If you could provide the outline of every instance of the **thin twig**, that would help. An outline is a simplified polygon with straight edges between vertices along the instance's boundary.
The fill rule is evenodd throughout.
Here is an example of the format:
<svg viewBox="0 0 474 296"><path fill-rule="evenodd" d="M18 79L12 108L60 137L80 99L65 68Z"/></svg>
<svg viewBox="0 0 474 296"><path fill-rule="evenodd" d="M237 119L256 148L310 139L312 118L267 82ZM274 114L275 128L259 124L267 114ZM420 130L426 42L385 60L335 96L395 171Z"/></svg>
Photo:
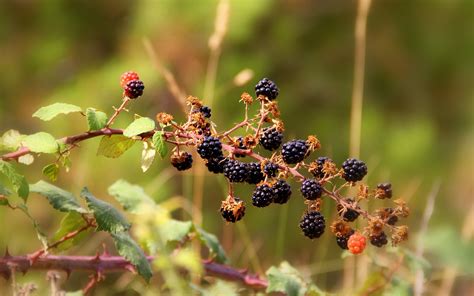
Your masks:
<svg viewBox="0 0 474 296"><path fill-rule="evenodd" d="M105 127L107 128L111 126L113 123L116 117L124 110L127 105L131 100L129 97L124 97L122 104L116 109L115 110L114 114L111 116L107 123Z"/></svg>

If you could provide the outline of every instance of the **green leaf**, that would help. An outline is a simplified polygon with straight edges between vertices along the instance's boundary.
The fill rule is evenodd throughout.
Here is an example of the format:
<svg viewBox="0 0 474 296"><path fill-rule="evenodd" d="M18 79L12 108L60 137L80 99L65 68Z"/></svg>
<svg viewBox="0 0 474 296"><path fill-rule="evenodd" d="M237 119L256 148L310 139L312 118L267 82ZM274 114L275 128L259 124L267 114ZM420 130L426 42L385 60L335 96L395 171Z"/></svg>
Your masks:
<svg viewBox="0 0 474 296"><path fill-rule="evenodd" d="M149 143L146 141L143 142L144 147L142 151L141 166L142 171L145 172L149 169L153 162L155 157L156 151L155 149L151 148L150 147Z"/></svg>
<svg viewBox="0 0 474 296"><path fill-rule="evenodd" d="M76 199L71 193L44 181L40 181L35 184L30 185L30 191L37 193L46 197L51 205L58 211L67 212L74 211L78 213L86 213L87 211L83 208L81 206Z"/></svg>
<svg viewBox="0 0 474 296"><path fill-rule="evenodd" d="M0 151L15 151L20 147L21 143L26 136L25 135L21 135L18 131L14 130L9 130L4 133L0 139Z"/></svg>
<svg viewBox="0 0 474 296"><path fill-rule="evenodd" d="M156 132L155 132L152 138L152 141L153 145L160 155L162 159L168 152L168 147L167 149L166 143L163 136L163 131L158 131Z"/></svg>
<svg viewBox="0 0 474 296"><path fill-rule="evenodd" d="M83 219L82 215L76 212L70 212L64 216L60 223L59 229L56 232L54 236L53 241L57 241L69 233L80 229L87 226L87 222ZM86 230L81 232L75 236L69 239L58 245L55 249L61 251L67 250L74 246L78 245L81 241L87 237L91 230Z"/></svg>
<svg viewBox="0 0 474 296"><path fill-rule="evenodd" d="M87 108L86 111L86 116L88 124L89 130L99 130L105 127L107 123L107 118L108 120L106 113L97 110L93 108Z"/></svg>
<svg viewBox="0 0 474 296"><path fill-rule="evenodd" d="M185 222L173 219L170 219L159 227L160 235L161 239L165 244L169 242L178 242L184 239L193 229L193 224L190 220Z"/></svg>
<svg viewBox="0 0 474 296"><path fill-rule="evenodd" d="M102 137L97 153L97 155L101 155L110 158L116 158L120 156L129 149L135 144L135 140L126 137L121 135L117 135L113 136L106 136Z"/></svg>
<svg viewBox="0 0 474 296"><path fill-rule="evenodd" d="M102 231L100 230L106 231L112 233L117 233L127 231L131 226L130 224L120 212L108 203L103 201L96 198L90 193L86 187L81 191L81 196L86 199L89 208L93 213L97 223L97 230Z"/></svg>
<svg viewBox="0 0 474 296"><path fill-rule="evenodd" d="M82 112L82 108L78 106L70 104L64 103L54 103L54 104L47 106L43 107L36 111L33 115L33 117L36 117L44 121L48 121L60 114L66 114L74 112Z"/></svg>
<svg viewBox="0 0 474 296"><path fill-rule="evenodd" d="M137 213L137 211L142 204L149 205L154 205L155 203L152 198L148 196L140 186L131 184L124 180L120 179L113 184L108 188L108 193L114 197L123 207L127 211L133 213Z"/></svg>
<svg viewBox="0 0 474 296"><path fill-rule="evenodd" d="M25 146L29 148L31 152L42 153L57 153L59 146L55 138L51 135L44 132L40 132L35 134L31 135L25 137L23 142Z"/></svg>
<svg viewBox="0 0 474 296"><path fill-rule="evenodd" d="M18 203L17 208L24 212L25 215L29 218L32 223L36 233L37 237L40 241L42 244L44 249L47 249L48 245L48 242L47 237L41 229L37 221L32 217L26 204L19 204Z"/></svg>
<svg viewBox="0 0 474 296"><path fill-rule="evenodd" d="M53 182L55 182L57 179L59 172L59 167L55 162L44 167L42 170L43 175L44 175Z"/></svg>
<svg viewBox="0 0 474 296"><path fill-rule="evenodd" d="M10 196L11 195L11 191L6 188L1 184L0 185L0 195L6 196Z"/></svg>
<svg viewBox="0 0 474 296"><path fill-rule="evenodd" d="M155 123L152 119L145 117L140 117L132 122L128 127L124 130L123 135L127 137L132 137L153 130L155 127Z"/></svg>
<svg viewBox="0 0 474 296"><path fill-rule="evenodd" d="M198 235L199 240L205 245L206 245L210 252L217 262L221 263L225 263L229 260L228 259L222 246L219 242L216 236L203 230L204 229L196 228L196 231Z"/></svg>
<svg viewBox="0 0 474 296"><path fill-rule="evenodd" d="M25 202L27 198L29 193L29 186L24 176L17 173L13 166L9 163L6 162L2 160L0 160L0 173L1 173L7 177L12 184L14 189Z"/></svg>
<svg viewBox="0 0 474 296"><path fill-rule="evenodd" d="M282 262L278 268L273 266L267 270L266 274L268 279L269 284L266 290L267 293L274 292L280 292L284 293L289 296L304 296L307 290L306 285L298 271L294 268L287 262Z"/></svg>
<svg viewBox="0 0 474 296"><path fill-rule="evenodd" d="M117 233L113 233L111 234L114 240L118 253L129 261L134 265L140 275L148 282L152 276L152 270L149 262L146 256L143 251L138 245L130 236L127 232L119 232Z"/></svg>

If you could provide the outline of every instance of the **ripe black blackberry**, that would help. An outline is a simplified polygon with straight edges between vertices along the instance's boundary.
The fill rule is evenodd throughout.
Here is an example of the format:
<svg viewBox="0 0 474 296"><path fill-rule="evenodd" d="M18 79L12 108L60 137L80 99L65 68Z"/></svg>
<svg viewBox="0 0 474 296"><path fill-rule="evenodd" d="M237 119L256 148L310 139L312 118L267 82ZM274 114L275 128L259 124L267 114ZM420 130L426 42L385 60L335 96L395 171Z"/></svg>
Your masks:
<svg viewBox="0 0 474 296"><path fill-rule="evenodd" d="M274 196L273 201L274 203L283 204L287 203L292 193L290 185L284 180L280 178L272 187L275 195Z"/></svg>
<svg viewBox="0 0 474 296"><path fill-rule="evenodd" d="M328 157L326 157L322 156L324 157L319 157L316 159L316 163L317 165L315 169L311 170L310 171L314 177L319 178L323 178L325 175L323 171L324 165L326 161L328 161L332 162L332 160Z"/></svg>
<svg viewBox="0 0 474 296"><path fill-rule="evenodd" d="M249 169L248 164L241 162L237 160L232 160L232 159L227 161L224 165L224 171L223 169L224 176L228 178L230 182L234 182L235 183L240 182L244 182L247 178L249 173Z"/></svg>
<svg viewBox="0 0 474 296"><path fill-rule="evenodd" d="M228 160L229 159L222 157L224 156L220 156L220 157L208 159L206 163L206 166L210 172L217 174L225 172L224 171L224 165Z"/></svg>
<svg viewBox="0 0 474 296"><path fill-rule="evenodd" d="M376 197L379 198L383 199L386 198L391 198L392 196L392 188L391 183L382 183L377 185L376 193Z"/></svg>
<svg viewBox="0 0 474 296"><path fill-rule="evenodd" d="M222 216L226 221L234 223L242 219L245 214L245 205L243 201L236 197L232 198L229 198L223 201L222 202L220 210Z"/></svg>
<svg viewBox="0 0 474 296"><path fill-rule="evenodd" d="M235 141L235 143L237 145L233 145L237 147L237 148L245 150L249 148L245 146L245 145L242 137L238 137ZM247 156L243 153L234 153L234 156L238 158Z"/></svg>
<svg viewBox="0 0 474 296"><path fill-rule="evenodd" d="M204 117L209 118L211 117L211 108L207 106L202 106L199 108L199 112L201 112Z"/></svg>
<svg viewBox="0 0 474 296"><path fill-rule="evenodd" d="M369 236L371 244L377 247L382 247L388 243L387 237L384 231L379 234L377 235L371 235Z"/></svg>
<svg viewBox="0 0 474 296"><path fill-rule="evenodd" d="M316 200L316 199L321 197L323 191L322 188L321 184L317 181L312 179L305 179L302 183L300 190L304 198L308 200Z"/></svg>
<svg viewBox="0 0 474 296"><path fill-rule="evenodd" d="M299 225L303 232L305 236L306 236L311 239L318 238L324 233L325 227L325 220L323 216L320 212L315 211L313 212L309 212L304 215L300 221Z"/></svg>
<svg viewBox="0 0 474 296"><path fill-rule="evenodd" d="M367 168L366 164L362 161L354 158L350 158L343 162L342 167L344 171L344 179L349 182L354 182L362 180L363 178L367 173Z"/></svg>
<svg viewBox="0 0 474 296"><path fill-rule="evenodd" d="M125 95L131 99L135 99L143 95L144 88L144 83L140 80L132 80L128 82L124 88L124 91Z"/></svg>
<svg viewBox="0 0 474 296"><path fill-rule="evenodd" d="M270 100L275 100L279 93L279 90L277 86L274 82L267 78L263 78L263 79L259 81L255 87L255 91L257 97L261 95L265 96Z"/></svg>
<svg viewBox="0 0 474 296"><path fill-rule="evenodd" d="M252 198L252 204L257 207L265 207L271 204L273 200L275 194L273 188L272 188L266 184L262 184L262 185L256 187L256 188L253 193Z"/></svg>
<svg viewBox="0 0 474 296"><path fill-rule="evenodd" d="M345 221L352 222L356 220L359 217L360 213L353 209L345 208L340 204L337 205L337 210L339 214L343 219ZM347 199L348 202L352 204L353 204L353 200L349 199Z"/></svg>
<svg viewBox="0 0 474 296"><path fill-rule="evenodd" d="M211 136L206 136L201 144L198 146L197 151L202 158L205 159L218 158L223 156L222 149L222 145L218 138Z"/></svg>
<svg viewBox="0 0 474 296"><path fill-rule="evenodd" d="M283 134L280 132L274 127L268 127L263 129L263 132L261 137L259 141L263 148L270 151L273 151L279 148L282 142L283 138Z"/></svg>
<svg viewBox="0 0 474 296"><path fill-rule="evenodd" d="M282 152L281 152L284 162L288 164L295 164L300 162L304 160L308 153L308 146L304 140L293 140L283 144L282 148Z"/></svg>
<svg viewBox="0 0 474 296"><path fill-rule="evenodd" d="M247 183L252 184L256 184L260 182L264 179L264 176L261 170L261 166L259 162L250 162L252 163L248 163L248 174L246 180Z"/></svg>
<svg viewBox="0 0 474 296"><path fill-rule="evenodd" d="M191 168L192 166L193 160L192 155L187 152L181 151L183 152L173 154L171 157L171 164L179 171L183 171Z"/></svg>
<svg viewBox="0 0 474 296"><path fill-rule="evenodd" d="M279 167L277 164L270 162L269 162L265 164L263 171L266 176L271 177L276 177L277 173L278 173Z"/></svg>
<svg viewBox="0 0 474 296"><path fill-rule="evenodd" d="M341 249L348 250L348 245L347 245L349 238L354 232L354 230L351 230L350 232L344 235L336 236L336 240L337 244Z"/></svg>

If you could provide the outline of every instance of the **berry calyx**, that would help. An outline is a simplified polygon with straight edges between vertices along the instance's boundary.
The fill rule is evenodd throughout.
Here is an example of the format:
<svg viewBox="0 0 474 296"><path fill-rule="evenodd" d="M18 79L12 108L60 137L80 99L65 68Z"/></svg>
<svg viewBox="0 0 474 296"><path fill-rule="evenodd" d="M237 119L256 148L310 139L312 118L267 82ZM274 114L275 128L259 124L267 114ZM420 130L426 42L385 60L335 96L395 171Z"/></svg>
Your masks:
<svg viewBox="0 0 474 296"><path fill-rule="evenodd" d="M125 85L124 92L125 96L131 99L135 99L143 95L144 87L145 89L144 83L140 80L132 80L128 82L127 81L126 87Z"/></svg>
<svg viewBox="0 0 474 296"><path fill-rule="evenodd" d="M370 242L373 245L380 248L381 247L382 247L388 243L387 237L385 233L385 232L382 231L380 234L373 234L369 236Z"/></svg>
<svg viewBox="0 0 474 296"><path fill-rule="evenodd" d="M366 164L362 161L354 158L348 158L342 165L342 166L344 173L344 179L349 182L354 182L362 180L363 178L367 173L367 168Z"/></svg>
<svg viewBox="0 0 474 296"><path fill-rule="evenodd" d="M295 164L300 162L304 160L304 159L308 154L308 146L304 140L293 140L283 144L282 148L282 152L281 152L284 162L288 164Z"/></svg>
<svg viewBox="0 0 474 296"><path fill-rule="evenodd" d="M299 225L303 232L305 236L306 236L311 239L318 238L324 233L325 227L325 220L323 216L320 212L315 211L313 212L309 212L304 215L300 221Z"/></svg>
<svg viewBox="0 0 474 296"><path fill-rule="evenodd" d="M342 249L347 250L348 248L348 242L349 238L354 232L354 230L351 230L348 234L342 235L340 235L336 236L336 242L338 246Z"/></svg>
<svg viewBox="0 0 474 296"><path fill-rule="evenodd" d="M375 195L376 198L384 199L385 198L391 198L392 196L392 187L390 183L380 183L382 184L378 184L377 187Z"/></svg>
<svg viewBox="0 0 474 296"><path fill-rule="evenodd" d="M171 164L179 171L183 171L191 168L192 166L193 160L192 155L187 152L181 151L181 152L177 153L179 152L174 153L171 157Z"/></svg>
<svg viewBox="0 0 474 296"><path fill-rule="evenodd" d="M318 157L315 162L314 164L316 165L312 166L310 165L309 173L310 172L314 177L319 178L324 178L325 176L325 174L323 170L324 168L324 164L327 162L332 162L332 160L328 157L323 157L325 156L321 157Z"/></svg>
<svg viewBox="0 0 474 296"><path fill-rule="evenodd" d="M246 180L249 174L249 168L248 164L241 162L237 160L231 160L233 159L229 160L224 164L224 168L223 172L225 177L227 177L229 181L234 183L243 182Z"/></svg>
<svg viewBox="0 0 474 296"><path fill-rule="evenodd" d="M206 136L198 147L197 150L198 154L204 159L218 158L223 156L222 149L222 145L218 138L211 136Z"/></svg>
<svg viewBox="0 0 474 296"><path fill-rule="evenodd" d="M290 198L292 193L290 185L284 180L280 178L272 187L275 195L274 196L273 201L274 203L283 204L287 203Z"/></svg>
<svg viewBox="0 0 474 296"><path fill-rule="evenodd" d="M120 78L120 86L123 88L125 88L128 82L132 81L133 80L138 80L140 79L138 73L133 71L128 71L124 73L123 73Z"/></svg>
<svg viewBox="0 0 474 296"><path fill-rule="evenodd" d="M242 137L238 137L235 141L234 146L234 147L244 150L249 148L245 146L244 141ZM234 153L234 156L238 158L247 156L243 153Z"/></svg>
<svg viewBox="0 0 474 296"><path fill-rule="evenodd" d="M337 207L338 214L342 217L344 221L352 222L355 221L359 216L361 214L357 211L353 209L344 207L340 204L338 204ZM349 204L354 205L354 201L351 199L346 199L346 200Z"/></svg>
<svg viewBox="0 0 474 296"><path fill-rule="evenodd" d="M279 93L279 90L276 84L271 80L267 78L263 78L263 79L259 81L255 87L255 92L257 97L261 95L267 97L270 101L276 99Z"/></svg>
<svg viewBox="0 0 474 296"><path fill-rule="evenodd" d="M366 240L365 236L364 236L358 232L356 232L350 236L348 242L347 241L348 250L353 254L359 254L363 252L366 246Z"/></svg>
<svg viewBox="0 0 474 296"><path fill-rule="evenodd" d="M317 181L312 179L305 179L302 183L300 190L304 198L308 200L316 200L316 199L321 197L322 193L322 188L321 184Z"/></svg>
<svg viewBox="0 0 474 296"><path fill-rule="evenodd" d="M231 198L229 197L221 203L220 211L222 216L227 222L231 222L234 223L242 219L245 214L245 205L243 201L236 197Z"/></svg>
<svg viewBox="0 0 474 296"><path fill-rule="evenodd" d="M263 131L262 135L260 139L260 145L265 149L271 151L273 151L279 148L281 144L283 139L283 135L282 133L278 131L276 127L268 127L263 129Z"/></svg>
<svg viewBox="0 0 474 296"><path fill-rule="evenodd" d="M265 207L271 204L273 200L275 194L273 188L272 188L266 184L262 184L262 185L257 186L253 193L252 198L252 204L257 207Z"/></svg>
<svg viewBox="0 0 474 296"><path fill-rule="evenodd" d="M257 184L264 180L264 176L261 170L261 166L259 162L250 162L252 163L248 163L248 174L246 180L247 183L252 184Z"/></svg>

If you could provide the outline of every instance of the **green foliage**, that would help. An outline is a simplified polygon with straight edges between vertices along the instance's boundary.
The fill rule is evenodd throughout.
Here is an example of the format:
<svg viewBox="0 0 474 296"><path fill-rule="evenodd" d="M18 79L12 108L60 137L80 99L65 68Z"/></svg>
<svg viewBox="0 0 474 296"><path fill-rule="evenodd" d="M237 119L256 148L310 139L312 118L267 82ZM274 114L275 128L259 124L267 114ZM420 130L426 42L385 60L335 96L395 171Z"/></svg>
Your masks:
<svg viewBox="0 0 474 296"><path fill-rule="evenodd" d="M89 130L99 130L105 127L107 123L107 114L103 112L97 110L93 108L87 108L86 111L86 116Z"/></svg>
<svg viewBox="0 0 474 296"><path fill-rule="evenodd" d="M86 201L89 208L93 213L97 223L97 231L106 231L110 233L117 233L127 231L130 229L131 225L120 212L108 203L103 201L96 198L90 193L86 187L81 191L81 197L85 198Z"/></svg>
<svg viewBox="0 0 474 296"><path fill-rule="evenodd" d="M17 150L20 146L22 141L23 141L26 136L19 133L18 131L14 130L9 130L4 133L0 139L0 151L13 151Z"/></svg>
<svg viewBox="0 0 474 296"><path fill-rule="evenodd" d="M214 284L209 287L205 288L200 287L192 284L192 288L199 292L199 295L206 296L215 296L220 295L233 296L237 296L241 295L238 291L238 287L235 283L223 281L221 280L217 280Z"/></svg>
<svg viewBox="0 0 474 296"><path fill-rule="evenodd" d="M148 196L140 186L131 184L124 180L120 179L113 184L108 188L108 193L116 198L116 199L123 207L127 211L133 213L137 213L137 211L142 204L149 205L153 205L155 204L152 198Z"/></svg>
<svg viewBox="0 0 474 296"><path fill-rule="evenodd" d="M274 292L280 292L284 293L289 296L304 296L308 289L306 284L299 272L294 268L287 262L282 262L278 268L273 266L268 269L266 273L268 280L269 284L266 291L267 293Z"/></svg>
<svg viewBox="0 0 474 296"><path fill-rule="evenodd" d="M154 148L150 147L150 145L148 141L144 141L143 144L144 146L142 151L141 166L142 171L145 172L149 169L153 162L155 157L156 151Z"/></svg>
<svg viewBox="0 0 474 296"><path fill-rule="evenodd" d="M53 185L48 183L44 181L40 181L35 184L30 185L30 191L40 194L46 197L51 205L57 210L64 212L69 212L73 211L79 213L85 213L87 212L77 201L73 194Z"/></svg>
<svg viewBox="0 0 474 296"><path fill-rule="evenodd" d="M123 135L127 137L132 137L153 130L155 127L155 123L152 119L145 117L141 117L137 119L136 119L124 130Z"/></svg>
<svg viewBox="0 0 474 296"><path fill-rule="evenodd" d="M165 244L169 242L178 242L184 239L193 229L193 223L190 221L180 221L172 219L169 219L159 228L160 232L161 239Z"/></svg>
<svg viewBox="0 0 474 296"><path fill-rule="evenodd" d="M110 158L117 158L123 154L123 153L129 149L135 144L135 140L126 137L121 135L116 135L114 136L105 136L101 139L97 153L97 155L101 155Z"/></svg>
<svg viewBox="0 0 474 296"><path fill-rule="evenodd" d="M70 104L64 103L55 103L53 104L48 106L42 107L33 114L33 117L36 117L44 121L48 121L61 114L66 114L74 112L82 112L82 108L78 106Z"/></svg>
<svg viewBox="0 0 474 296"><path fill-rule="evenodd" d="M136 268L138 273L148 282L152 276L152 270L148 260L141 248L137 244L130 236L127 232L122 232L111 233L112 237L113 237L118 253L132 263Z"/></svg>
<svg viewBox="0 0 474 296"><path fill-rule="evenodd" d="M73 211L66 214L61 221L59 228L54 235L53 240L57 241L63 237L67 234L80 229L87 226L87 222L83 219L82 215ZM91 231L87 230L82 232L68 240L65 241L59 245L56 249L60 251L64 251L72 247L78 245L82 241L89 235Z"/></svg>
<svg viewBox="0 0 474 296"><path fill-rule="evenodd" d="M38 133L31 135L26 136L23 141L24 145L30 149L30 151L38 153L54 153L58 152L59 146L55 138L51 135L45 132L38 132Z"/></svg>
<svg viewBox="0 0 474 296"><path fill-rule="evenodd" d="M206 245L210 252L212 257L218 262L220 263L224 263L228 262L228 259L223 248L218 239L216 236L201 229L196 227L196 232L197 230L198 237L201 241L203 243Z"/></svg>
<svg viewBox="0 0 474 296"><path fill-rule="evenodd" d="M47 178L53 182L55 182L56 181L59 173L59 166L57 163L53 163L43 167L42 172L44 176L49 177Z"/></svg>
<svg viewBox="0 0 474 296"><path fill-rule="evenodd" d="M1 173L6 176L8 180L12 183L14 189L21 198L22 198L25 202L29 194L29 187L25 177L22 175L18 174L12 165L2 160L0 160L0 173Z"/></svg>
<svg viewBox="0 0 474 296"><path fill-rule="evenodd" d="M156 131L152 138L152 142L154 147L161 157L162 158L164 158L168 152L168 147L167 149L166 143L163 137L163 131Z"/></svg>

